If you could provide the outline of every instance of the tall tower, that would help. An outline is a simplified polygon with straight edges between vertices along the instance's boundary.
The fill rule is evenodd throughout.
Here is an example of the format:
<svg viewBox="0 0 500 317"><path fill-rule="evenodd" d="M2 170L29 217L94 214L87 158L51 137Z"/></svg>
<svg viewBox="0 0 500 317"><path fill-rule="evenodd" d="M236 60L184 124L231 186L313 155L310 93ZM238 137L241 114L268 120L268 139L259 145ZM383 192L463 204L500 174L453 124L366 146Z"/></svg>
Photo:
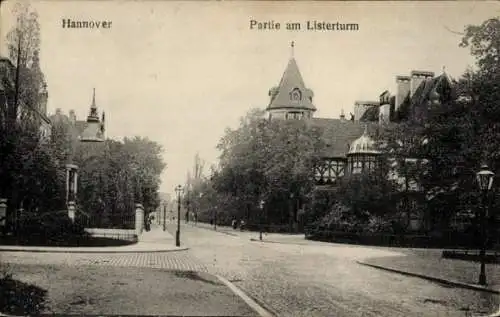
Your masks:
<svg viewBox="0 0 500 317"><path fill-rule="evenodd" d="M104 141L104 122L100 121L95 100L95 87L93 90L92 102L90 107L90 111L86 121L85 127L79 139L83 142L100 142ZM104 112L103 114L102 121L104 121Z"/></svg>
<svg viewBox="0 0 500 317"><path fill-rule="evenodd" d="M294 41L291 44L291 57L278 86L273 88L269 91L270 103L266 109L269 114L269 119L307 119L312 118L313 114L316 109L312 102L313 95L313 91L307 88L306 88L294 56Z"/></svg>

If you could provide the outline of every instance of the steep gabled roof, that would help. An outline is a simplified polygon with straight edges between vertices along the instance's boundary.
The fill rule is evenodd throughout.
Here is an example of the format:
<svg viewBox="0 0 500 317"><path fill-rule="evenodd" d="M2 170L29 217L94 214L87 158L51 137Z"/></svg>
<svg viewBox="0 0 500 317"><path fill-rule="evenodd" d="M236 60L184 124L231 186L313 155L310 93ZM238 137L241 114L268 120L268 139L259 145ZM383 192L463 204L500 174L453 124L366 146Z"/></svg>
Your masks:
<svg viewBox="0 0 500 317"><path fill-rule="evenodd" d="M363 134L366 126L368 135L374 138L377 136L380 127L378 123L370 122L363 122L338 119L314 118L310 120L312 125L323 129L323 139L327 146L323 155L325 157L345 157L351 143Z"/></svg>
<svg viewBox="0 0 500 317"><path fill-rule="evenodd" d="M291 58L282 77L278 86L270 90L269 94L271 98L270 102L266 110L284 108L289 108L306 109L315 111L316 109L312 102L313 94L312 90L306 88L297 64L294 58ZM293 99L293 91L298 91L299 98Z"/></svg>
<svg viewBox="0 0 500 317"><path fill-rule="evenodd" d="M372 122L373 121L378 121L379 116L380 108L379 106L373 106L367 109L359 120L364 122L368 121Z"/></svg>
<svg viewBox="0 0 500 317"><path fill-rule="evenodd" d="M423 112L428 106L429 102L434 98L438 98L441 103L445 103L456 98L455 83L444 71L442 74L436 77L425 79L427 80L422 81L415 91L411 99L409 92L398 111L398 119L408 119L409 116L415 114L415 110L421 109Z"/></svg>

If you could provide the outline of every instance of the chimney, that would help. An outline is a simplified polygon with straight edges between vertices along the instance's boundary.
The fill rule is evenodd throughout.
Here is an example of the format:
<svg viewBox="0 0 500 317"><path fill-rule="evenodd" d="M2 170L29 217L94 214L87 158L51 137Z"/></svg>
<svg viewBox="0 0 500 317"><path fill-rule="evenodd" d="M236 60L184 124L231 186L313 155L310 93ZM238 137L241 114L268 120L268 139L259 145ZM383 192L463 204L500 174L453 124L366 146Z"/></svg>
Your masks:
<svg viewBox="0 0 500 317"><path fill-rule="evenodd" d="M397 90L395 104L395 111L397 111L410 91L410 82L411 78L408 76L396 76Z"/></svg>
<svg viewBox="0 0 500 317"><path fill-rule="evenodd" d="M421 83L427 79L427 78L431 78L435 76L433 72L425 71L420 71L414 70L411 72L410 91L410 96L411 98Z"/></svg>
<svg viewBox="0 0 500 317"><path fill-rule="evenodd" d="M389 91L385 90L380 96L379 118L379 124L384 124L389 122L391 117L390 108L390 95Z"/></svg>

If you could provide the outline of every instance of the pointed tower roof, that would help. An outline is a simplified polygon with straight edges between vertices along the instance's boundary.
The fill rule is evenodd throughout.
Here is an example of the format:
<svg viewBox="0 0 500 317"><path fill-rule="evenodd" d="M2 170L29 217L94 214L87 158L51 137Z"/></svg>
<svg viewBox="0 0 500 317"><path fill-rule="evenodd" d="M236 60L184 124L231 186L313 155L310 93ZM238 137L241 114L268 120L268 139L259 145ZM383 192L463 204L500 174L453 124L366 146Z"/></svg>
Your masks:
<svg viewBox="0 0 500 317"><path fill-rule="evenodd" d="M87 118L87 122L100 122L97 110L97 108L95 100L95 88L93 88L93 92L92 101L89 114Z"/></svg>
<svg viewBox="0 0 500 317"><path fill-rule="evenodd" d="M312 102L313 94L312 90L306 88L296 61L293 55L294 44L292 41L292 55L285 70L278 86L270 90L269 94L271 98L267 110L283 108L289 108L306 109L315 111L316 109Z"/></svg>
<svg viewBox="0 0 500 317"><path fill-rule="evenodd" d="M85 123L83 131L80 136L80 141L85 142L104 142L104 125L100 121L95 100L95 87L93 90L92 102L90 108L90 112Z"/></svg>

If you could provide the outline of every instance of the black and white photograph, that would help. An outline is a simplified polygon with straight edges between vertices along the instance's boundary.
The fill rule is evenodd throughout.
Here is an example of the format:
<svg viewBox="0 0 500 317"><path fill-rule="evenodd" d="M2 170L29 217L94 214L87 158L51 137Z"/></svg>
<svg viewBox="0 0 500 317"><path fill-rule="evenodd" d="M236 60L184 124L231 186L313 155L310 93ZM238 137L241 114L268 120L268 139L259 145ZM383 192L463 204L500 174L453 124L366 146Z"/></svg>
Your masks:
<svg viewBox="0 0 500 317"><path fill-rule="evenodd" d="M0 316L189 316L284 317L500 317L500 1L245 1L7 0L0 3Z"/></svg>

